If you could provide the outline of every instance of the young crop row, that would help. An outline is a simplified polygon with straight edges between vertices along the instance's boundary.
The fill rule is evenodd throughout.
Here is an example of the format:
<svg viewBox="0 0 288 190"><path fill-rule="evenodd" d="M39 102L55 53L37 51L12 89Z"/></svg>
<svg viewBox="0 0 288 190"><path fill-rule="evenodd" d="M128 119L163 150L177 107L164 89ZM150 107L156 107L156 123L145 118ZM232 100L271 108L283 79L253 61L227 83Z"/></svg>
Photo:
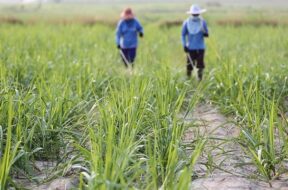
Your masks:
<svg viewBox="0 0 288 190"><path fill-rule="evenodd" d="M279 178L283 173L287 173L287 145L288 141L287 132L287 100L288 94L287 61L287 53L284 52L287 47L287 41L283 40L284 29L280 28L268 27L256 30L248 27L242 29L237 34L237 41L234 35L236 34L236 29L229 28L221 33L226 45L225 50L217 49L218 60L217 64L221 64L218 69L211 73L209 84L210 98L220 105L223 111L233 115L241 129L241 134L237 140L250 157L253 163L257 168L260 179L270 182L271 180ZM213 46L218 46L212 42ZM218 44L222 43L219 40Z"/></svg>
<svg viewBox="0 0 288 190"><path fill-rule="evenodd" d="M198 101L211 101L218 105L222 111L234 117L242 132L236 140L242 145L258 170L254 175L268 182L287 171L288 140L287 135L287 106L285 102L288 96L287 79L288 68L286 63L288 42L285 38L285 28L259 27L256 32L254 27L233 28L227 27L222 28L214 26L211 31L211 37L208 42L206 78L200 83L185 78L185 56L182 52L179 28L161 29L154 26L147 26L145 40L141 42L135 70L133 76L126 73L114 47L114 31L107 27L99 25L90 28L75 25L67 26L50 26L36 25L31 27L19 26L7 26L1 28L0 43L0 182L2 190L13 185L13 177L24 174L36 182L34 164L35 160L58 161L54 175L59 176L65 175L71 165L80 167L82 171L79 177L80 181L79 187L91 189L124 189L128 188L151 189L163 188L189 189L193 167L205 146L206 137L196 137L191 145L192 154L188 154L182 142L183 135L188 126L184 125L183 116L192 111Z"/></svg>

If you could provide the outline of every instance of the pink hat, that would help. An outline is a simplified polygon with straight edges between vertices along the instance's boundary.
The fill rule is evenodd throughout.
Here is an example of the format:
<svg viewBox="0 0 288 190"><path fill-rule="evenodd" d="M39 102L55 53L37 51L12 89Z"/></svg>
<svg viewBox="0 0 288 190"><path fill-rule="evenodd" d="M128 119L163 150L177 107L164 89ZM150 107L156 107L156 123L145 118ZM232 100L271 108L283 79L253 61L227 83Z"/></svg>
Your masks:
<svg viewBox="0 0 288 190"><path fill-rule="evenodd" d="M133 19L135 16L131 8L126 8L121 14L121 18L126 20L131 19Z"/></svg>

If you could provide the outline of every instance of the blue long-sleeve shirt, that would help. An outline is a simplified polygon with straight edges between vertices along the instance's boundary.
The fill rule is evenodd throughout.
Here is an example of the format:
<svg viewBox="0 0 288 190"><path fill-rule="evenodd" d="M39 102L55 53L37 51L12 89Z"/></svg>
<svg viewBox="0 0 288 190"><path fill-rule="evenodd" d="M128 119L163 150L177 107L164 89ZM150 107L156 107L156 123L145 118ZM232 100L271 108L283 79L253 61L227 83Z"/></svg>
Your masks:
<svg viewBox="0 0 288 190"><path fill-rule="evenodd" d="M198 17L191 17L184 21L182 28L182 44L185 48L185 46L190 50L202 50L206 48L204 40L204 35L208 35L208 29L206 21Z"/></svg>
<svg viewBox="0 0 288 190"><path fill-rule="evenodd" d="M133 19L129 20L120 20L118 23L116 31L116 44L122 46L120 47L124 49L133 48L137 48L138 44L138 33L143 33L143 28L140 23L137 19Z"/></svg>

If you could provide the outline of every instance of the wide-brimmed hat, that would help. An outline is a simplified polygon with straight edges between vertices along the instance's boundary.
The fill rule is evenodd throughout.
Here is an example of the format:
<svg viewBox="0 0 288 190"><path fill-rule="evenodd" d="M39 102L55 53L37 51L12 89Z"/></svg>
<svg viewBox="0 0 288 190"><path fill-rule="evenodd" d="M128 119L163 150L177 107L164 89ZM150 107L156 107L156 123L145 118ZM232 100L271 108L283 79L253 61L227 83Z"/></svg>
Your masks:
<svg viewBox="0 0 288 190"><path fill-rule="evenodd" d="M201 9L200 6L196 5L192 5L190 8L190 10L185 13L194 15L195 14L196 15L201 14L207 11L205 10L207 9Z"/></svg>
<svg viewBox="0 0 288 190"><path fill-rule="evenodd" d="M121 18L126 20L129 19L133 19L135 16L131 8L126 8L126 10L125 8L121 14Z"/></svg>

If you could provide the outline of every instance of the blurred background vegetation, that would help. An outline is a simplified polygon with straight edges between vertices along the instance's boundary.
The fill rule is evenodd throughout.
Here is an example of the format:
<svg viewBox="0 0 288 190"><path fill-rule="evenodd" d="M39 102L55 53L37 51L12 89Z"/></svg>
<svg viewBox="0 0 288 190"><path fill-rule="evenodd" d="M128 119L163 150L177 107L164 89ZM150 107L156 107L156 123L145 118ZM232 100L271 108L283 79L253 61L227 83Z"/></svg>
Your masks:
<svg viewBox="0 0 288 190"><path fill-rule="evenodd" d="M33 24L43 22L53 24L68 24L77 23L87 25L93 25L99 23L107 24L114 26L118 19L121 11L127 6L131 7L135 10L136 14L144 23L170 24L181 24L183 19L187 16L185 13L189 8L192 3L197 3L209 10L205 17L212 24L218 24L223 25L227 24L238 25L248 24L257 25L261 24L270 25L288 24L288 2L284 0L276 0L272 1L264 0L232 0L214 0L192 1L183 0L179 1L173 0L166 1L162 0L126 0L104 0L49 0L0 0L0 23L23 24Z"/></svg>

